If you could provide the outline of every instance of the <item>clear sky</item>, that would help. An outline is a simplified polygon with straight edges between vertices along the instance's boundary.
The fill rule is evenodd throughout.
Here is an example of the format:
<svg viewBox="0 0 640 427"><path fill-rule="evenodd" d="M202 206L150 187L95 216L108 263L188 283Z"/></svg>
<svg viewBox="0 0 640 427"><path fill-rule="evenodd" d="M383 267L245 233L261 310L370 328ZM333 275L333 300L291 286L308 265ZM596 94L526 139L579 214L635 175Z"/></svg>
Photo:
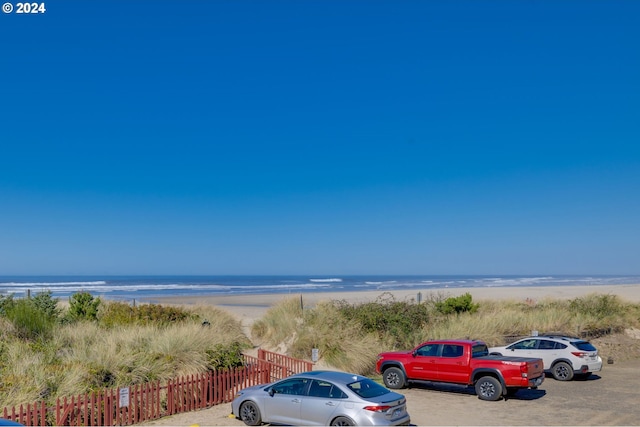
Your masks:
<svg viewBox="0 0 640 427"><path fill-rule="evenodd" d="M0 13L0 274L640 274L640 1L243 1L114 1L86 1L45 1L45 14L16 14Z"/></svg>

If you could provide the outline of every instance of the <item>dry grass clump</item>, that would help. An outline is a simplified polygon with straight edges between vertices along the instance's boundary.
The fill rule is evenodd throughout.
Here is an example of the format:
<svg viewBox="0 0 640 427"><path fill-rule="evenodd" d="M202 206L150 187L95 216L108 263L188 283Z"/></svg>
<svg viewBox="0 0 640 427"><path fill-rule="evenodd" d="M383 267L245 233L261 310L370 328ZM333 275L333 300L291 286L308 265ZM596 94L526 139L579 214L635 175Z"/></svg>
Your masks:
<svg viewBox="0 0 640 427"><path fill-rule="evenodd" d="M585 297L571 300L557 300L547 299L539 302L529 299L522 301L480 301L478 311L472 314L467 313L441 318L424 328L424 336L430 338L468 337L481 339L491 346L506 344L513 337L528 335L535 331L541 333L555 333L573 336L592 335L599 335L606 333L620 332L626 327L639 324L638 305L623 303L617 296L592 294Z"/></svg>
<svg viewBox="0 0 640 427"><path fill-rule="evenodd" d="M232 363L236 362L234 352L251 346L250 340L244 335L241 323L228 313L212 307L196 307L191 309L163 310L151 307L152 313L168 313L172 316L181 310L186 310L185 320L153 322L146 318L141 324L139 316L128 325L121 318L104 326L97 320L76 321L58 324L50 337L30 340L12 335L10 325L5 318L0 317L0 322L7 327L2 329L2 340L0 344L0 408L32 402L72 396L106 388L129 386L154 381L166 381L181 375L202 373L219 367L219 363ZM109 312L108 301L105 312Z"/></svg>
<svg viewBox="0 0 640 427"><path fill-rule="evenodd" d="M570 300L481 301L472 303L470 296L446 299L439 295L427 296L423 302L408 301L400 302L387 298L379 298L376 302L351 305L342 301L318 304L315 308L306 309L303 314L297 299L292 298L271 309L264 318L254 324L253 334L266 339L271 346L281 345L285 352L295 357L310 358L311 348L318 348L323 362L339 369L364 374L371 373L375 366L375 356L382 351L408 349L428 339L470 338L483 340L490 346L504 345L520 336L530 335L533 331L592 337L620 332L629 327L640 327L640 305L623 302L616 296L596 294ZM632 355L634 346L627 346Z"/></svg>
<svg viewBox="0 0 640 427"><path fill-rule="evenodd" d="M294 357L300 357L309 358L311 348L318 348L320 357L328 364L339 369L359 373L371 373L375 364L376 357L382 345L380 338L375 334L366 332L361 325L344 318L332 303L326 302L318 304L314 309L305 312L304 325L298 333L298 339L291 345L291 352Z"/></svg>
<svg viewBox="0 0 640 427"><path fill-rule="evenodd" d="M263 341L264 343L276 346L289 340L296 335L303 320L303 310L300 298L294 297L284 299L271 307L262 319L258 319L252 324L251 331L253 337Z"/></svg>
<svg viewBox="0 0 640 427"><path fill-rule="evenodd" d="M251 344L243 329L242 323L236 319L233 315L228 312L209 305L202 304L190 307L190 311L196 316L201 323L207 325L208 331L212 334L209 338L211 343L224 345L238 342L246 344Z"/></svg>
<svg viewBox="0 0 640 427"><path fill-rule="evenodd" d="M595 294L571 300L471 301L470 295L449 299L439 295L427 296L424 301L399 301L386 297L364 304L329 301L304 310L299 297L284 298L251 326L253 336L275 350L309 360L312 349L318 349L323 364L354 373L369 374L374 371L376 355L381 351L408 349L427 339L446 338L468 338L481 339L491 346L504 344L517 337L536 331L589 336L604 358L611 357L618 361L640 355L640 304L629 304L615 296ZM222 366L235 366L239 349L247 348L252 344L244 334L241 323L228 313L211 306L179 307L128 307L120 303L107 303L94 316L81 320L62 316L66 323L56 323L53 333L39 334L38 323L30 323L29 311L40 308L28 306L21 317L6 317L0 314L0 407L78 395L93 390L139 384L158 380L163 382L180 375L193 374ZM634 332L625 341L611 335L626 329ZM5 299L0 302L10 309L12 301Z"/></svg>
<svg viewBox="0 0 640 427"><path fill-rule="evenodd" d="M372 371L378 351L381 347L381 342L375 334L367 333L359 323L350 321L341 315L338 309L330 302L320 303L313 308L303 310L299 298L294 297L283 300L269 309L263 318L256 321L252 326L252 335L278 351L282 352L294 357L310 359L312 350L317 347L320 356L325 363L339 369L361 373Z"/></svg>
<svg viewBox="0 0 640 427"><path fill-rule="evenodd" d="M34 352L28 343L21 341L16 342L2 342L2 374L0 378L0 407L8 405L3 402L11 402L11 404L17 404L34 401L41 398L48 388L49 378L47 367L49 361L48 355L38 352Z"/></svg>

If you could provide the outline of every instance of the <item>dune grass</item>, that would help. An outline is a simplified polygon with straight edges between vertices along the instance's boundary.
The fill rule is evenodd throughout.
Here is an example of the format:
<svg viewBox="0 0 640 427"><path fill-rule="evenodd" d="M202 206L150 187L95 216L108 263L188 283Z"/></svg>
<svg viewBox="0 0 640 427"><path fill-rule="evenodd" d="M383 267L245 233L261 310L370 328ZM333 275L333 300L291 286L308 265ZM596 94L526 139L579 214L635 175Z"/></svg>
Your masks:
<svg viewBox="0 0 640 427"><path fill-rule="evenodd" d="M177 307L132 307L110 302L98 305L98 311L90 316L66 316L64 311L52 310L47 297L36 300L39 306L0 298L0 407L77 395L104 388L127 386L158 380L163 382L180 375L193 374L235 364L240 351L255 344L296 357L310 359L313 348L319 350L320 363L338 369L361 374L373 374L377 354L382 351L408 349L427 339L446 338L479 338L491 345L501 345L533 331L593 337L604 336L600 353L605 359L609 353L617 358L640 357L640 346L633 342L618 346L611 336L628 328L640 328L640 304L631 304L611 295L591 295L571 300L473 301L468 297L449 299L440 294L427 295L423 301L397 301L384 293L377 301L364 304L350 304L344 301L325 301L313 307L303 307L299 297L288 298L270 308L265 316L252 324L253 343L245 336L241 323L230 314L211 306ZM29 313L40 306L47 308L32 320Z"/></svg>
<svg viewBox="0 0 640 427"><path fill-rule="evenodd" d="M256 339L272 345L276 345L294 340L303 322L303 308L300 299L296 297L291 297L283 300L269 309L267 315L253 323L251 330L252 336Z"/></svg>
<svg viewBox="0 0 640 427"><path fill-rule="evenodd" d="M123 321L121 303L112 303L119 305L115 311L108 302L101 305L100 320L88 321L59 322L46 333L30 337L25 331L40 331L40 318L33 329L25 328L24 316L18 319L20 328L15 327L15 319L0 316L1 335L0 352L0 408L43 400L52 401L59 397L68 397L106 388L136 385L156 380L163 382L181 375L196 374L217 368L231 352L251 347L250 341L244 334L241 323L228 313L210 306L197 306L189 308L159 308L149 307L127 314L130 323ZM145 313L168 314L164 321L149 321ZM166 322L167 318L174 319L177 312L179 320Z"/></svg>
<svg viewBox="0 0 640 427"><path fill-rule="evenodd" d="M467 297L448 300L440 294L427 295L423 302L409 301L400 302L383 295L374 302L359 304L350 304L344 301L326 301L312 308L301 309L298 298L285 299L270 309L263 318L254 324L251 334L262 339L264 343L296 357L310 358L312 348L317 348L323 362L335 368L362 374L371 374L375 367L375 357L380 351L409 349L423 341L434 339L470 338L483 340L490 346L504 345L520 336L526 336L534 331L579 336L594 337L621 332L630 327L640 328L640 305L621 301L617 296L594 294L572 300L474 301Z"/></svg>

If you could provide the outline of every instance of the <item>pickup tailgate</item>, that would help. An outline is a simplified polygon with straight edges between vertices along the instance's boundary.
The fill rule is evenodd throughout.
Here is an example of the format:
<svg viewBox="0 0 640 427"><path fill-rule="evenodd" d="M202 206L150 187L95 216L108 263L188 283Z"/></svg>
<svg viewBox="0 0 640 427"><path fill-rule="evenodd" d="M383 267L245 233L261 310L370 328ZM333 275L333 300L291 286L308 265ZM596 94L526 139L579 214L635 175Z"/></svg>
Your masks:
<svg viewBox="0 0 640 427"><path fill-rule="evenodd" d="M538 358L508 356L491 355L480 357L479 359L492 360L499 361L508 365L519 365L526 364L526 368L522 369L522 368L519 369L522 379L527 379L530 381L537 378L544 378L544 367L543 360Z"/></svg>

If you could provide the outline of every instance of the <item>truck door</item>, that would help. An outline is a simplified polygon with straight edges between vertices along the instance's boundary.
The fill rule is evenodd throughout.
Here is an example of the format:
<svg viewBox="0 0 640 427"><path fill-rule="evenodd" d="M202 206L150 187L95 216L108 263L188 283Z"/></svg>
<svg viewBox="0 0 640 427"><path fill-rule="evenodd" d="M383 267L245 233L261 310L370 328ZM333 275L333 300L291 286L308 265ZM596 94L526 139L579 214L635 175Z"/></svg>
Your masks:
<svg viewBox="0 0 640 427"><path fill-rule="evenodd" d="M438 372L437 363L439 358L438 355L441 344L426 344L415 349L413 354L414 356L405 367L408 376L415 379L429 381L438 381Z"/></svg>
<svg viewBox="0 0 640 427"><path fill-rule="evenodd" d="M464 346L457 344L443 344L441 356L437 362L439 381L459 383L463 384L467 382L470 374L468 361L469 356L465 357L464 352Z"/></svg>

